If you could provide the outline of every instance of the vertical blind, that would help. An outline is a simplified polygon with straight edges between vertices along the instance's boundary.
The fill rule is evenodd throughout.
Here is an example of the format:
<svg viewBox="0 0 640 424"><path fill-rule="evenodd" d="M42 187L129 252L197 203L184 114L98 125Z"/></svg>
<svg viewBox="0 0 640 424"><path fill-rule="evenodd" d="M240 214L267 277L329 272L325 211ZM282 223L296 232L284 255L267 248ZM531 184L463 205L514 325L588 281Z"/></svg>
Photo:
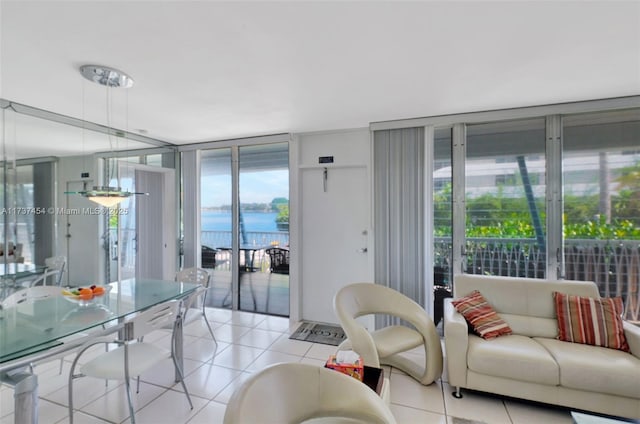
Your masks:
<svg viewBox="0 0 640 424"><path fill-rule="evenodd" d="M424 139L424 127L374 131L374 226L375 266L374 270L376 283L397 290L423 306L425 301L424 278ZM376 316L376 329L396 323L393 318L386 316Z"/></svg>

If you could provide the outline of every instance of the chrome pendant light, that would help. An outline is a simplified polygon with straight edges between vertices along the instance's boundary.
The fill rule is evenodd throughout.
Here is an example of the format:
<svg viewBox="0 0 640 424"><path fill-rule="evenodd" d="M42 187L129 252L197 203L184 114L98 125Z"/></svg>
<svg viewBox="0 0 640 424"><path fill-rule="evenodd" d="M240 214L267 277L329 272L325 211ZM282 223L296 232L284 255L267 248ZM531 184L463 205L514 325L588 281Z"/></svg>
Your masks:
<svg viewBox="0 0 640 424"><path fill-rule="evenodd" d="M113 68L97 65L84 65L80 67L80 72L83 77L95 83L105 86L107 90L120 87L129 88L133 86L134 81L130 76L123 72ZM92 190L88 190L77 192L66 192L66 194L79 194L98 204L108 208L116 205L122 201L133 195L148 195L148 193L144 193L124 191L120 187L102 186L94 186ZM109 103L107 106L107 120L109 143L113 153L113 145L111 141L111 122L109 122ZM116 179L119 186L119 179L116 170ZM109 181L111 176L107 175L107 181Z"/></svg>

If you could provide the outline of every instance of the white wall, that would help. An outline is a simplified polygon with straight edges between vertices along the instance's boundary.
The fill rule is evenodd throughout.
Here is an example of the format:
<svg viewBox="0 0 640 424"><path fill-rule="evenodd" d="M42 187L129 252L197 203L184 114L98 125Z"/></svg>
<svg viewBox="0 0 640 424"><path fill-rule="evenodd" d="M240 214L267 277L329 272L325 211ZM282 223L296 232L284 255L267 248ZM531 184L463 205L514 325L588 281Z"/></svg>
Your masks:
<svg viewBox="0 0 640 424"><path fill-rule="evenodd" d="M296 200L297 234L293 235L297 269L292 282L291 296L300 296L299 313L292 307L292 320L302 319L322 322L337 323L333 308L333 297L340 288L352 282L373 281L372 243L373 239L371 231L370 136L368 128L342 131L300 134L294 136L294 157L292 163L292 177L297 179ZM318 163L318 156L334 156L334 164L323 165ZM323 172L326 165L328 175L326 192L323 186ZM365 247L369 252L360 252Z"/></svg>

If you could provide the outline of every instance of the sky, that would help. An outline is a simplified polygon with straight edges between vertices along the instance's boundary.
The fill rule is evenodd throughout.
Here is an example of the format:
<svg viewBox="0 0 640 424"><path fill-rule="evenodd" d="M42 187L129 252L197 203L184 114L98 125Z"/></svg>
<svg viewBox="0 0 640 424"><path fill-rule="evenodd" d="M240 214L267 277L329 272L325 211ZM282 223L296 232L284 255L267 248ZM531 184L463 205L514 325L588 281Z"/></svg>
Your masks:
<svg viewBox="0 0 640 424"><path fill-rule="evenodd" d="M274 198L279 197L289 198L289 191L288 170L280 170L253 172L242 172L240 176L240 199L241 203L270 203ZM201 207L211 207L231 204L231 175L220 174L206 176L202 178L201 196Z"/></svg>

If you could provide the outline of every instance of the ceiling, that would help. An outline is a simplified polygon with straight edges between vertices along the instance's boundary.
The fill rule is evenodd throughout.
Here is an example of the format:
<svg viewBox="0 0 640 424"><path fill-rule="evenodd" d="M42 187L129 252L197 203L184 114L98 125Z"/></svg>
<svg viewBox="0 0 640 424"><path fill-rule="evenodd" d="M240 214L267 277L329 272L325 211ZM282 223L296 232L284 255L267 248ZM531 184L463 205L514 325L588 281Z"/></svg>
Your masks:
<svg viewBox="0 0 640 424"><path fill-rule="evenodd" d="M640 1L592 1L588 2L540 1L440 1L335 1L229 2L207 1L0 1L0 98L181 144L269 134L366 127L370 122L640 94ZM83 79L77 68L88 63L106 65L128 72L136 82L130 90L114 89L111 101L107 102L104 88ZM111 120L106 122L106 105L111 104ZM45 156L52 144L40 146Z"/></svg>

